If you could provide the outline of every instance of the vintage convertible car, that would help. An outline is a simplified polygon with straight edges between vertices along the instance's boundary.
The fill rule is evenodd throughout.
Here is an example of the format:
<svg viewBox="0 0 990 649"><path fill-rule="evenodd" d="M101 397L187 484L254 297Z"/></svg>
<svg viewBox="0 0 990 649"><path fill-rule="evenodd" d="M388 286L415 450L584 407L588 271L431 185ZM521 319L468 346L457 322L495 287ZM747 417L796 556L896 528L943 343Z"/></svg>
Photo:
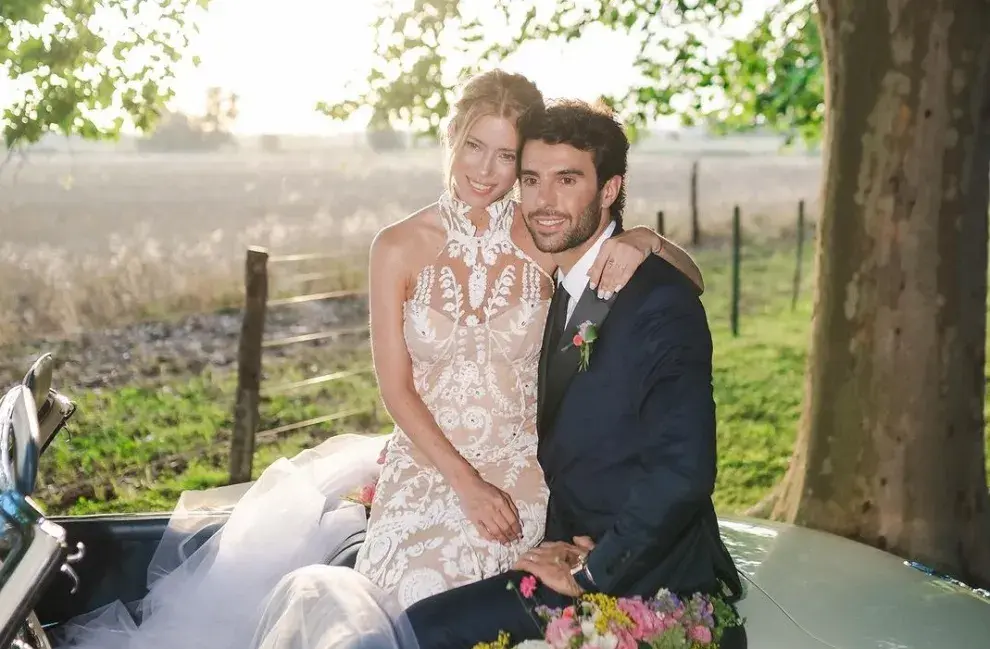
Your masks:
<svg viewBox="0 0 990 649"><path fill-rule="evenodd" d="M738 608L745 618L749 645L752 649L972 649L990 646L990 595L871 547L820 532L765 521L728 517L721 520L723 536L743 575L747 590ZM129 603L143 597L147 566L170 518L164 513L47 518L30 496L35 486L39 456L72 415L75 406L51 387L52 358L44 356L33 365L21 385L12 388L0 401L0 513L4 520L0 574L0 648L48 648L50 634L71 617L119 600ZM334 565L352 565L365 530L356 528L345 543L326 560ZM222 525L222 519L199 533L203 542Z"/></svg>

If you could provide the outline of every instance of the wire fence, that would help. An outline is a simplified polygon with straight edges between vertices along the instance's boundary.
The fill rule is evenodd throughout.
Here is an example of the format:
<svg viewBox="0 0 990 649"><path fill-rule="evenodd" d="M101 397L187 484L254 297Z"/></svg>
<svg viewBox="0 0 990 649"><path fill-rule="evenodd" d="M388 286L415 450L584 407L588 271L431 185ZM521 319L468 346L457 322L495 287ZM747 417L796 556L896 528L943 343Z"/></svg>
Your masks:
<svg viewBox="0 0 990 649"><path fill-rule="evenodd" d="M308 292L307 288L325 280L334 278L337 274L324 271L310 272L292 272L293 267L303 262L316 262L324 265L347 261L354 254L316 253L270 255L265 248L252 247L247 250L245 261L245 300L237 356L237 383L229 462L229 482L233 484L250 481L256 445L262 441L273 441L283 436L311 427L368 412L367 408L347 409L259 431L260 405L263 397L291 393L318 385L324 385L374 371L370 365L349 370L328 373L300 380L262 386L262 361L265 350L321 341L331 341L342 336L367 333L367 325L337 327L274 339L264 338L264 324L270 310L326 301L354 299L366 296L366 291L352 289ZM272 298L269 294L273 268L280 270L279 281L280 286L299 287L301 292Z"/></svg>
<svg viewBox="0 0 990 649"><path fill-rule="evenodd" d="M306 428L369 412L368 408L347 409L259 431L261 401L263 396L289 393L374 371L370 365L356 369L329 373L300 380L262 387L262 360L264 351L293 345L332 340L340 336L367 333L367 324L335 328L298 334L278 339L266 339L264 335L265 319L270 310L295 306L321 301L343 300L366 297L366 290L306 290L336 275L325 270L326 266L354 257L356 253L309 253L270 255L265 248L252 247L247 250L245 261L245 299L237 359L237 384L229 462L229 479L232 484L250 480L257 441L270 441ZM732 334L738 336L740 332L740 305L744 259L743 216L741 206L735 205L732 212L731 259L731 277L728 315ZM805 241L815 230L807 224L805 203L802 199L796 207L795 247L796 255L790 299L793 308L797 305L802 288ZM699 216L698 162L692 164L689 200L690 210L689 247L701 247L706 241ZM280 287L299 287L297 293L281 294L274 298L269 295L271 275L277 268ZM294 267L313 262L323 267L314 271L291 272ZM665 212L657 211L656 230L665 234Z"/></svg>

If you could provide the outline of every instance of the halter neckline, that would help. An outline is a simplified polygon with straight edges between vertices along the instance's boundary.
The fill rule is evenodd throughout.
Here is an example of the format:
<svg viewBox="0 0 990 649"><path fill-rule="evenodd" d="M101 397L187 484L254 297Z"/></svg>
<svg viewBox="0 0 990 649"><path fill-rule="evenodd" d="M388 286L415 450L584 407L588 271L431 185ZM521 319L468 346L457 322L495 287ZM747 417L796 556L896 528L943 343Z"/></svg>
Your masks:
<svg viewBox="0 0 990 649"><path fill-rule="evenodd" d="M445 190L441 195L438 201L439 213L444 226L448 233L456 233L463 236L475 238L487 237L500 232L510 232L515 203L509 194L489 205L486 210L490 218L487 230L479 236L477 232L477 226L467 217L472 207L459 199L450 190Z"/></svg>

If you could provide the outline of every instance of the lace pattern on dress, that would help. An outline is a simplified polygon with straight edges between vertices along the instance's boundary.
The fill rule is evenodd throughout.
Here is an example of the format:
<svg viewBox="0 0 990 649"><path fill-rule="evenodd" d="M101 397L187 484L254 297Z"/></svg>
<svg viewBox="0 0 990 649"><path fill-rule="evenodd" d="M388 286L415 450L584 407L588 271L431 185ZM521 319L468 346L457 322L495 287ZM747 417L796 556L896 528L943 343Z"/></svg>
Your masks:
<svg viewBox="0 0 990 649"><path fill-rule="evenodd" d="M469 207L445 192L437 204L447 236L446 244L436 260L417 275L413 296L404 304L404 331L412 363L414 386L444 434L486 480L509 493L519 509L525 538L509 547L484 540L462 513L457 495L400 429L390 444L377 488L366 542L358 558L357 569L386 590L395 593L403 607L439 591L503 572L542 537L548 492L537 459L536 407L538 363L544 323L553 286L552 279L511 240L516 203L507 198L488 206L489 224L480 234L468 217Z"/></svg>

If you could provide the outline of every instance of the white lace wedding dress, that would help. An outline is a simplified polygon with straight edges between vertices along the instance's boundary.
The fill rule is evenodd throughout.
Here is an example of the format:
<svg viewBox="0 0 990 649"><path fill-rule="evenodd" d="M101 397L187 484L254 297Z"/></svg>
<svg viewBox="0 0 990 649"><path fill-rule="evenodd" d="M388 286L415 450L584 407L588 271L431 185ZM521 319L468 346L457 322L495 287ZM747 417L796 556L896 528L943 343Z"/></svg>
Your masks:
<svg viewBox="0 0 990 649"><path fill-rule="evenodd" d="M419 273L413 297L405 303L404 318L405 336L412 360L415 387L444 433L485 480L510 494L519 511L524 537L510 545L484 540L465 516L451 487L401 430L389 444L383 470L376 492L366 541L359 554L355 568L398 599L404 608L427 596L509 570L523 552L537 544L543 535L548 494L537 458L536 408L538 363L552 280L510 238L515 205L508 199L490 206L490 226L479 236L466 214L468 208L444 194L437 205L447 234L447 244L435 261Z"/></svg>
<svg viewBox="0 0 990 649"><path fill-rule="evenodd" d="M388 436L341 435L293 458L276 461L255 483L183 494L148 572L149 594L136 605L140 626L121 602L71 621L59 646L86 649L323 649L334 647L403 648L416 645L399 612L409 604L434 593L504 571L542 537L548 493L536 457L537 360L553 281L510 238L515 205L508 198L489 207L490 225L479 235L466 216L467 206L444 194L437 205L449 239L439 257L419 274L414 296L404 305L404 326L417 390L445 433L485 479L513 495L523 521L524 539L508 547L483 540L461 511L456 496L400 429ZM380 474L366 540L355 569L318 567L365 517L364 507L341 499ZM231 516L220 532L191 554L185 549L194 533L232 507ZM384 467L376 462L387 442ZM292 583L279 580L296 570Z"/></svg>

